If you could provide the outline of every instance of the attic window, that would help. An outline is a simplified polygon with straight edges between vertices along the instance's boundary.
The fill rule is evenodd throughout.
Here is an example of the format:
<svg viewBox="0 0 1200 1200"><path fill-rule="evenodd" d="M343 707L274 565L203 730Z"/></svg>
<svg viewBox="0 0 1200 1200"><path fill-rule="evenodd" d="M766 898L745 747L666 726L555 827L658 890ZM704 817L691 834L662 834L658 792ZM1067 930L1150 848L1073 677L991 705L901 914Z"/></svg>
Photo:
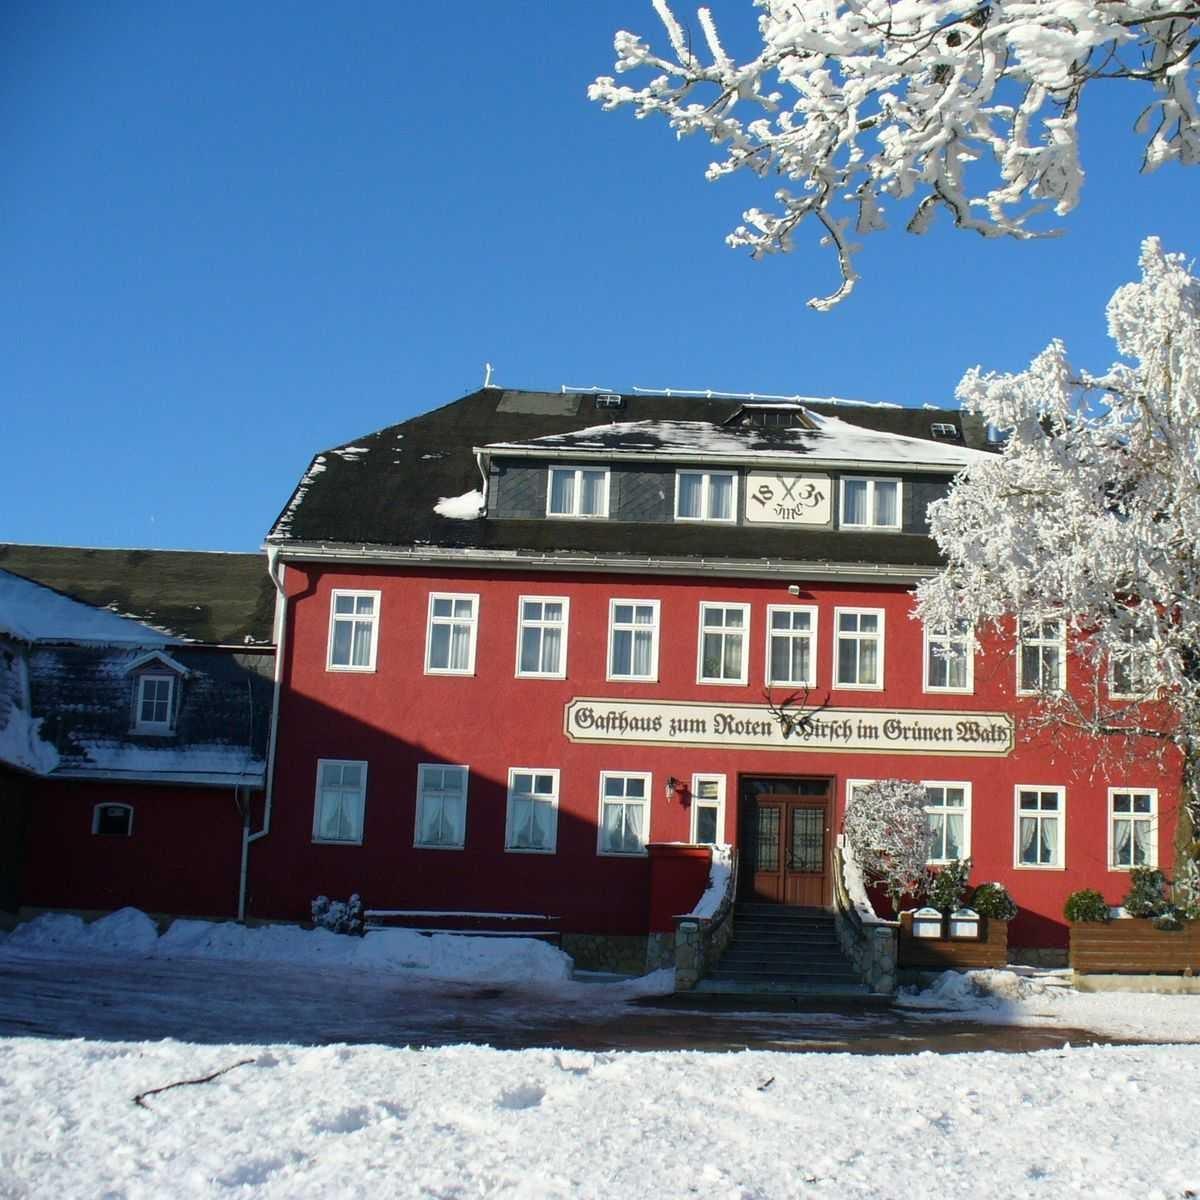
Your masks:
<svg viewBox="0 0 1200 1200"><path fill-rule="evenodd" d="M935 439L952 440L958 440L961 436L958 429L954 424L950 423L935 422L931 424L931 434Z"/></svg>
<svg viewBox="0 0 1200 1200"><path fill-rule="evenodd" d="M175 699L175 677L163 674L142 674L138 679L134 716L134 732L163 735L174 733Z"/></svg>
<svg viewBox="0 0 1200 1200"><path fill-rule="evenodd" d="M751 426L761 428L776 428L793 427L812 430L816 427L811 417L800 404L763 404L761 405L744 405L724 423L733 426Z"/></svg>
<svg viewBox="0 0 1200 1200"><path fill-rule="evenodd" d="M618 394L606 394L603 393L594 395L594 407L597 409L623 409L625 406L624 398Z"/></svg>
<svg viewBox="0 0 1200 1200"><path fill-rule="evenodd" d="M102 836L129 837L132 833L133 807L126 804L96 804L93 810L92 834Z"/></svg>

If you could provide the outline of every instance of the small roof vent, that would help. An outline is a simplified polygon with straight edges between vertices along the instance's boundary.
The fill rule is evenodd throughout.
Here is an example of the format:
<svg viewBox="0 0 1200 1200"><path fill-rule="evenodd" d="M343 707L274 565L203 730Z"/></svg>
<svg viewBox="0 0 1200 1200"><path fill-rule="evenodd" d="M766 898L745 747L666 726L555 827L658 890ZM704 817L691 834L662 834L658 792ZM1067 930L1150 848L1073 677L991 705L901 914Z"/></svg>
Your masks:
<svg viewBox="0 0 1200 1200"><path fill-rule="evenodd" d="M931 434L935 439L946 440L959 440L961 436L957 426L951 423L936 422L931 424Z"/></svg>
<svg viewBox="0 0 1200 1200"><path fill-rule="evenodd" d="M594 396L594 407L597 409L623 409L625 406L625 400L621 395L610 393L599 393Z"/></svg>

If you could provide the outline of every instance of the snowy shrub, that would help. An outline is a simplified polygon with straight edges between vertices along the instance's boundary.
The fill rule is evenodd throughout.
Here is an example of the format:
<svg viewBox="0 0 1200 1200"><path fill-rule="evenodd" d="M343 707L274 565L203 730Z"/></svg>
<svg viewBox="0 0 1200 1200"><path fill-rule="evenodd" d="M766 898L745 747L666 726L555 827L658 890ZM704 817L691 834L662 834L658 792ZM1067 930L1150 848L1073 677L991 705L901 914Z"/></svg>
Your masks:
<svg viewBox="0 0 1200 1200"><path fill-rule="evenodd" d="M926 794L923 784L892 779L873 782L854 788L846 812L844 831L854 856L868 882L881 884L887 892L895 910L899 910L901 896L915 894L922 882L930 847L930 831L925 812Z"/></svg>
<svg viewBox="0 0 1200 1200"><path fill-rule="evenodd" d="M1171 932L1178 932L1184 929L1184 916L1174 904L1166 903L1163 908L1151 917L1151 924L1156 929Z"/></svg>
<svg viewBox="0 0 1200 1200"><path fill-rule="evenodd" d="M365 932L365 925L362 901L358 894L352 894L348 901L332 901L324 895L315 898L311 905L312 919L315 926L329 930L335 933L362 936Z"/></svg>
<svg viewBox="0 0 1200 1200"><path fill-rule="evenodd" d="M1069 922L1106 922L1112 919L1108 903L1100 893L1094 889L1082 889L1071 893L1068 897L1064 907L1064 915Z"/></svg>
<svg viewBox="0 0 1200 1200"><path fill-rule="evenodd" d="M956 859L939 868L928 870L923 881L923 895L926 903L942 912L953 912L961 906L966 891L971 865L971 859Z"/></svg>
<svg viewBox="0 0 1200 1200"><path fill-rule="evenodd" d="M983 882L975 888L969 904L981 916L997 920L1010 921L1015 918L1019 910L1004 886L996 882Z"/></svg>
<svg viewBox="0 0 1200 1200"><path fill-rule="evenodd" d="M1194 920L1200 919L1200 842L1192 842L1181 854L1176 876L1173 884L1172 893L1173 901L1185 919Z"/></svg>
<svg viewBox="0 0 1200 1200"><path fill-rule="evenodd" d="M1167 895L1167 880L1161 870L1139 867L1130 872L1130 889L1123 901L1123 906L1132 917L1155 918L1164 912L1168 906Z"/></svg>

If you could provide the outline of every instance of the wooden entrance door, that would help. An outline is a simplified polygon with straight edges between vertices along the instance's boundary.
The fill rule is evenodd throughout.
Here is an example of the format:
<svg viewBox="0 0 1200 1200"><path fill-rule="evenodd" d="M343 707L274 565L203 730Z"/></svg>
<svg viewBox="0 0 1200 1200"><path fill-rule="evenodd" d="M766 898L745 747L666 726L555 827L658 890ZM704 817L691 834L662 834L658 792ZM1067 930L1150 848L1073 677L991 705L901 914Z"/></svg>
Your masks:
<svg viewBox="0 0 1200 1200"><path fill-rule="evenodd" d="M829 824L830 798L827 791L825 795L762 795L758 797L753 822L753 870L751 874L751 893L755 900L794 905L824 906L830 902L829 873Z"/></svg>

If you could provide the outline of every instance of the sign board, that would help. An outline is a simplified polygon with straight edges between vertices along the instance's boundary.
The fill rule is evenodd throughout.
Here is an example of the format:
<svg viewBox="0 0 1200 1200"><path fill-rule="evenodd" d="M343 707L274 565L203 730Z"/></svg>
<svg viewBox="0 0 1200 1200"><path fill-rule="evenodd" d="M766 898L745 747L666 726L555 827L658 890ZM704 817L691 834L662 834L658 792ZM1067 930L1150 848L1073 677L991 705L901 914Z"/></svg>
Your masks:
<svg viewBox="0 0 1200 1200"><path fill-rule="evenodd" d="M829 708L816 712L808 722L790 720L788 730L766 705L639 701L635 700L574 698L565 707L565 734L575 742L661 744L777 750L898 754L1007 756L1014 745L1014 724L1009 714L990 712ZM789 710L789 719L801 715Z"/></svg>
<svg viewBox="0 0 1200 1200"><path fill-rule="evenodd" d="M749 523L795 526L815 526L828 525L832 518L832 481L830 476L752 471L746 476L745 491L745 520Z"/></svg>

